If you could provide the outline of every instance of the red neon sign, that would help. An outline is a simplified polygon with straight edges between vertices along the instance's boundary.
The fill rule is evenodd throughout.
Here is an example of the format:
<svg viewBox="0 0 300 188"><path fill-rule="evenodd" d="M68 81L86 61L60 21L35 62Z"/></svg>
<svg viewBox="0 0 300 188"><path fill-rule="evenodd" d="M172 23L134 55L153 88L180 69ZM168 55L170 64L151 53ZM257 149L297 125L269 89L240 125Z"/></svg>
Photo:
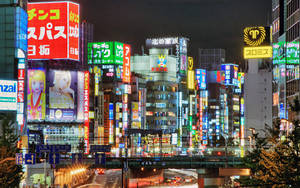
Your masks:
<svg viewBox="0 0 300 188"><path fill-rule="evenodd" d="M129 45L125 44L124 43L123 49L124 47L123 63L123 82L130 83L131 72L130 71L130 61L131 49Z"/></svg>
<svg viewBox="0 0 300 188"><path fill-rule="evenodd" d="M166 67L152 67L152 72L168 72L168 68Z"/></svg>
<svg viewBox="0 0 300 188"><path fill-rule="evenodd" d="M70 59L79 60L79 5L75 3L69 2L45 2L41 3L28 3L28 59Z"/></svg>

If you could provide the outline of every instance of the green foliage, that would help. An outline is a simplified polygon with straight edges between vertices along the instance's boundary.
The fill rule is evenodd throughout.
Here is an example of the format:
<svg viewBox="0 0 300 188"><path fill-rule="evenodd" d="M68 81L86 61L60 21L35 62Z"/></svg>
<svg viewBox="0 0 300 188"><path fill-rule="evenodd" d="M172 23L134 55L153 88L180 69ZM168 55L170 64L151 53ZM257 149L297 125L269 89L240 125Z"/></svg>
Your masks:
<svg viewBox="0 0 300 188"><path fill-rule="evenodd" d="M296 120L293 122L294 126L294 130L287 136L283 137L284 132L280 132L279 125L280 127L280 120L276 120L271 128L267 126L266 131L266 138L259 138L255 134L255 141L256 143L254 149L248 153L244 159L243 158L245 166L251 169L251 177L244 177L239 180L242 186L250 186L273 187L300 187L300 160L299 156L300 152L299 148L300 140L300 131L299 120ZM290 105L291 109L296 112L300 112L300 104L297 98L294 101L294 105Z"/></svg>
<svg viewBox="0 0 300 188"><path fill-rule="evenodd" d="M14 116L9 114L0 114L0 123L1 129L0 134L1 132L0 139L0 187L18 187L23 175L22 169L22 165L16 165L15 159L16 153L20 151L17 147L18 136L15 133L14 125L15 126L16 125L14 120Z"/></svg>

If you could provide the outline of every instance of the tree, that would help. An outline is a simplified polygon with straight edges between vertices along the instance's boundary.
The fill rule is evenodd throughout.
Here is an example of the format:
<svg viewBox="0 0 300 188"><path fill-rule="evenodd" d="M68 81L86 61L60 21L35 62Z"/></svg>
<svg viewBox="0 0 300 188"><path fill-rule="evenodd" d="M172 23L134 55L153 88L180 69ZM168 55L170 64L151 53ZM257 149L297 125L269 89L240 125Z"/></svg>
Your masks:
<svg viewBox="0 0 300 188"><path fill-rule="evenodd" d="M257 186L288 187L300 187L300 163L299 156L300 131L299 120L295 119L293 122L294 127L293 131L286 134L288 132L280 132L280 120L275 122L272 128L268 127L266 131L266 138L257 138L257 134L255 137L256 143L254 150L248 153L244 159L245 166L251 169L251 176L243 178L239 180L242 186ZM300 104L297 97L294 101L294 105L290 104L291 110L297 113L300 111Z"/></svg>
<svg viewBox="0 0 300 188"><path fill-rule="evenodd" d="M15 123L14 119L13 121L13 116L9 114L0 114L0 122L1 126L0 133L1 134L0 139L0 185L4 185L4 187L18 187L23 175L22 169L22 165L16 165L16 161L15 159L16 153L20 151L17 147L18 136L15 133L14 127Z"/></svg>

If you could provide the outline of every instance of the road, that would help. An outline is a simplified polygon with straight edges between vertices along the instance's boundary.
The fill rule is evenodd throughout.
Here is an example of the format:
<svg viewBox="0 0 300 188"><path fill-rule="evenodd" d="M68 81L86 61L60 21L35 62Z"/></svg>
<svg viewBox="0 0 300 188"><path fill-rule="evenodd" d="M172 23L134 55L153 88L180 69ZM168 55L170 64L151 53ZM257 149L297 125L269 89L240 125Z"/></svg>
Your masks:
<svg viewBox="0 0 300 188"><path fill-rule="evenodd" d="M105 174L101 175L96 175L93 180L92 183L88 184L78 187L79 188L121 188L121 170L107 170L106 169Z"/></svg>
<svg viewBox="0 0 300 188"><path fill-rule="evenodd" d="M106 170L104 175L96 175L91 183L78 187L81 188L121 188L121 170ZM177 187L196 188L198 187L197 182L197 174L195 170L188 170L172 169L168 169L164 171L164 177L167 178L171 178L177 176L183 178L187 176L191 176L195 178L194 179L191 183L178 183L173 185L165 183L158 184L154 186L143 186L146 187L157 188L162 187L160 188L174 187L179 188Z"/></svg>

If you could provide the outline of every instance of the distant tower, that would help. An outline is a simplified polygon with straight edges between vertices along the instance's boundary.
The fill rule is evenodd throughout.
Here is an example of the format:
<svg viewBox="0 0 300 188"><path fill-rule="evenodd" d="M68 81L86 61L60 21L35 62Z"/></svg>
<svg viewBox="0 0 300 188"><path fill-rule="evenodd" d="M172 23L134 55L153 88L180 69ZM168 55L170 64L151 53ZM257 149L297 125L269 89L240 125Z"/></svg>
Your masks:
<svg viewBox="0 0 300 188"><path fill-rule="evenodd" d="M195 68L199 68L208 70L209 71L216 70L220 70L221 66L221 64L224 64L225 62L225 50L223 49L198 49L199 60L198 64L195 65Z"/></svg>

